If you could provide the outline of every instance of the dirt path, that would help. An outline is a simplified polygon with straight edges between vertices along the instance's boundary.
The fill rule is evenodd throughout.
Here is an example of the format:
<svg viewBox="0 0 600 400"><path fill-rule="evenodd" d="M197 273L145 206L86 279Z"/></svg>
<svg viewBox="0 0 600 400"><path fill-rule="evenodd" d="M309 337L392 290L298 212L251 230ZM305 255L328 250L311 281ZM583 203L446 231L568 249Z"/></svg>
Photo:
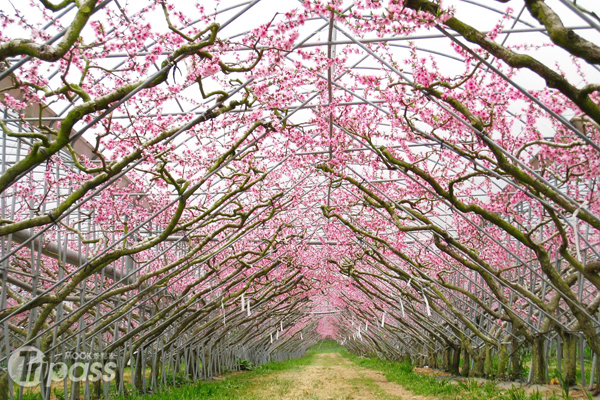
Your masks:
<svg viewBox="0 0 600 400"><path fill-rule="evenodd" d="M381 373L360 367L343 357L338 353L322 353L315 355L313 363L302 367L298 370L279 372L261 380L254 385L255 389L249 395L253 398L297 400L318 400L333 399L337 400L364 399L380 399L429 400L425 397L413 395L398 384L387 381Z"/></svg>

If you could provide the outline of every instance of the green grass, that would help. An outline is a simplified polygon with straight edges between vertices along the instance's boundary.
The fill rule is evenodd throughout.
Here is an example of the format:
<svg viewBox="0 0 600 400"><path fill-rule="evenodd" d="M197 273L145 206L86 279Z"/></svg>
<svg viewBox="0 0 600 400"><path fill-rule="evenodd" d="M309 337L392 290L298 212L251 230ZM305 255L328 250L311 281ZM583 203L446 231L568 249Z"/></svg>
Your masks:
<svg viewBox="0 0 600 400"><path fill-rule="evenodd" d="M412 366L407 362L388 361L375 358L363 358L347 352L343 349L340 353L361 367L379 371L386 377L388 381L398 383L415 394L434 397L440 399L454 399L464 391L457 385L451 385L448 380L439 380L432 377L428 377L415 373Z"/></svg>
<svg viewBox="0 0 600 400"><path fill-rule="evenodd" d="M357 392L359 387L365 389L373 394L374 398L381 399L390 399L391 397L386 394L382 388L371 379L366 377L359 377L361 378L356 378L348 380L348 381L353 387Z"/></svg>
<svg viewBox="0 0 600 400"><path fill-rule="evenodd" d="M301 358L280 362L273 362L258 366L253 370L227 376L225 380L207 381L201 381L179 387L172 387L162 392L151 394L141 395L119 396L113 397L110 399L119 400L199 400L204 399L227 400L239 399L240 398L261 400L259 396L254 397L248 392L256 386L255 379L280 371L292 370L310 364L315 353L314 351ZM291 380L283 379L275 379L272 383L277 384L277 394L284 396L289 391L293 383Z"/></svg>
<svg viewBox="0 0 600 400"><path fill-rule="evenodd" d="M549 379L555 378L560 380L559 376L558 367L558 360L555 358L550 358L547 360L548 366L548 375ZM586 385L588 385L590 381L591 377L591 372L593 364L591 357L584 360L586 381ZM524 358L523 365L523 375L526 379L529 373L529 369L531 365L531 356L529 355ZM577 358L576 374L576 378L577 384L582 384L581 373L581 366L579 358Z"/></svg>
<svg viewBox="0 0 600 400"><path fill-rule="evenodd" d="M444 400L487 400L491 399L502 400L566 400L570 399L567 394L546 396L536 393L527 395L523 389L514 387L509 390L503 391L496 387L495 382L491 381L480 383L473 379L468 379L451 384L449 379L441 379L425 376L414 372L411 364L407 362L401 362L387 361L375 358L367 358L359 357L342 349L340 353L361 367L379 371L385 376L387 380L401 385L406 389L417 395L421 395Z"/></svg>
<svg viewBox="0 0 600 400"><path fill-rule="evenodd" d="M321 353L340 353L346 349L333 340L325 340L318 343L309 349L308 348L307 354L311 355Z"/></svg>

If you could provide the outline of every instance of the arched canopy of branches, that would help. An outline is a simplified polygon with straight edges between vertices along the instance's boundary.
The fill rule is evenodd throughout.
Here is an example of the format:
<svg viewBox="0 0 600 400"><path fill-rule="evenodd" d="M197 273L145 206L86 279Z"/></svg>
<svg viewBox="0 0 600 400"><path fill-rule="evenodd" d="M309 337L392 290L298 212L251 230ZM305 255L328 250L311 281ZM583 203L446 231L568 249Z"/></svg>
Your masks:
<svg viewBox="0 0 600 400"><path fill-rule="evenodd" d="M72 384L73 396L92 396L165 385L181 374L196 380L239 366L242 360L258 363L302 355L316 341L331 336L354 352L439 367L464 375L547 382L549 358L558 357L564 383L576 383L578 363L590 388L598 387L600 343L600 19L595 1L549 0L474 1L402 0L254 0L250 1L116 0L34 0L0 5L1 249L0 364L4 369L12 352L23 345L37 346L49 359L67 363L69 352L82 351L115 358L116 378L87 390ZM15 397L15 380L0 372L0 397ZM42 382L40 391L48 399L51 388Z"/></svg>

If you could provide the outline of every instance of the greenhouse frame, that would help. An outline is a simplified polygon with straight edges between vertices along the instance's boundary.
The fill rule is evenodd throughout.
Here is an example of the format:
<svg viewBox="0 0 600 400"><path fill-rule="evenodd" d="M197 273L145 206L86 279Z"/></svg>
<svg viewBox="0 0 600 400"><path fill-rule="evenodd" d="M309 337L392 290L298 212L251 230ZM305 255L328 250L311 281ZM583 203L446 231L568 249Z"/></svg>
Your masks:
<svg viewBox="0 0 600 400"><path fill-rule="evenodd" d="M28 387L43 398L90 399L158 391L183 382L204 381L245 366L302 357L313 344L331 338L354 354L436 368L458 376L544 384L555 378L598 395L600 384L600 9L594 0L199 0L35 0L0 4L0 119L1 123L0 222L2 288L0 294L0 399L23 399Z"/></svg>

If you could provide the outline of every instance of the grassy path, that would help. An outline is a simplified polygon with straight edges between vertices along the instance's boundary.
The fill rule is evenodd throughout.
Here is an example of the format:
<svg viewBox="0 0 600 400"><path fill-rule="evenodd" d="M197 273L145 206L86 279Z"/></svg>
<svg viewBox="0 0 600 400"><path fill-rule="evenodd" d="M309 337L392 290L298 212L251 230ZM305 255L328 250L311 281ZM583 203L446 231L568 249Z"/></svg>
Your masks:
<svg viewBox="0 0 600 400"><path fill-rule="evenodd" d="M254 387L246 393L246 397L239 397L243 399L296 399L300 400L309 399L384 399L423 400L427 398L420 396L414 396L400 385L388 381L380 372L360 367L338 353L318 353L311 357L311 362L299 368L278 372L260 379L256 379Z"/></svg>
<svg viewBox="0 0 600 400"><path fill-rule="evenodd" d="M388 381L382 372L360 366L334 349L323 349L319 351L312 350L303 358L276 363L271 363L258 367L252 371L234 373L213 381L195 383L176 388L171 388L164 392L147 395L117 398L114 400L200 400L205 399L226 400L257 400L274 399L297 400L365 400L377 399L428 400L436 397L415 396L398 384Z"/></svg>

